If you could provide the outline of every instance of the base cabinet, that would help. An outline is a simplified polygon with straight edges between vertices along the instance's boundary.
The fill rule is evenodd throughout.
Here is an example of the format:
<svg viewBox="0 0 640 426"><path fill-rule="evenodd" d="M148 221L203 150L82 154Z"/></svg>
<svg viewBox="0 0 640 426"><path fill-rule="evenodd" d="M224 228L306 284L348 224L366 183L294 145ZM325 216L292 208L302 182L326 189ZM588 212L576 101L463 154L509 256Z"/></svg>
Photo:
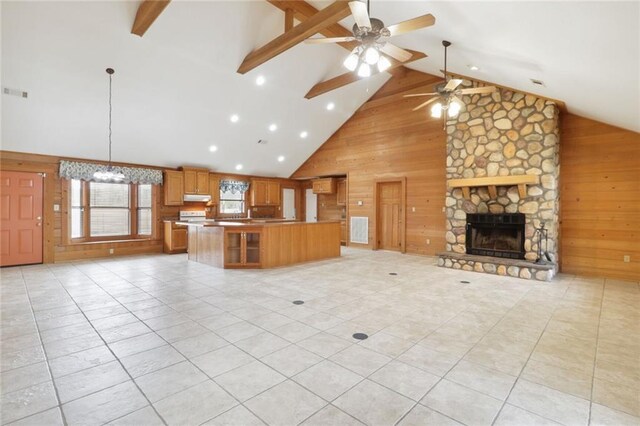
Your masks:
<svg viewBox="0 0 640 426"><path fill-rule="evenodd" d="M172 254L179 253L183 253L187 252L188 242L188 234L187 227L182 225L176 225L175 222L164 222L164 252Z"/></svg>
<svg viewBox="0 0 640 426"><path fill-rule="evenodd" d="M261 267L262 232L259 230L227 230L225 233L225 260L224 258L225 267Z"/></svg>

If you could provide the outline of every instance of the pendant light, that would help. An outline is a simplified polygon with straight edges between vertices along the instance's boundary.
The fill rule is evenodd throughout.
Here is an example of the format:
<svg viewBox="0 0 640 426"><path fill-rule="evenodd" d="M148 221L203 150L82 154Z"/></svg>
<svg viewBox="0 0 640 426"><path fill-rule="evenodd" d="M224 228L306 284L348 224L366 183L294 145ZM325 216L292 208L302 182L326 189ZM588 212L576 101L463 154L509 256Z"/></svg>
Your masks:
<svg viewBox="0 0 640 426"><path fill-rule="evenodd" d="M108 102L109 106L108 125L108 136L109 146L108 150L109 154L109 159L107 169L104 171L97 171L92 175L96 180L118 182L122 181L126 178L121 172L115 171L112 165L112 90L112 76L115 71L111 68L107 68L106 71L109 76L109 95Z"/></svg>

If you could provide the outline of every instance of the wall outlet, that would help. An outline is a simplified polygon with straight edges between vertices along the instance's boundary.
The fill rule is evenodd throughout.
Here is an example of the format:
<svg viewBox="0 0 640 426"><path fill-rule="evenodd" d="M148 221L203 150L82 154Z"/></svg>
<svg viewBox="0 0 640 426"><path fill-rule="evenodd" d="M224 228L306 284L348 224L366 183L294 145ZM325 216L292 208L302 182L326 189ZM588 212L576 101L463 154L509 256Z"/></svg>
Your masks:
<svg viewBox="0 0 640 426"><path fill-rule="evenodd" d="M414 207L412 207L412 212L416 213L414 212L416 212L416 208Z"/></svg>
<svg viewBox="0 0 640 426"><path fill-rule="evenodd" d="M625 255L623 256L623 260L625 263L629 263L630 261L630 255Z"/></svg>
<svg viewBox="0 0 640 426"><path fill-rule="evenodd" d="M110 250L109 248L109 254L114 254L114 250L115 251L112 247Z"/></svg>
<svg viewBox="0 0 640 426"><path fill-rule="evenodd" d="M55 204L53 205L53 209L55 212L59 212L60 210L60 204Z"/></svg>
<svg viewBox="0 0 640 426"><path fill-rule="evenodd" d="M358 202L357 200L357 205L359 206L363 206L363 201L359 200Z"/></svg>
<svg viewBox="0 0 640 426"><path fill-rule="evenodd" d="M430 239L426 239L426 244L429 245L430 245L431 241L430 243Z"/></svg>

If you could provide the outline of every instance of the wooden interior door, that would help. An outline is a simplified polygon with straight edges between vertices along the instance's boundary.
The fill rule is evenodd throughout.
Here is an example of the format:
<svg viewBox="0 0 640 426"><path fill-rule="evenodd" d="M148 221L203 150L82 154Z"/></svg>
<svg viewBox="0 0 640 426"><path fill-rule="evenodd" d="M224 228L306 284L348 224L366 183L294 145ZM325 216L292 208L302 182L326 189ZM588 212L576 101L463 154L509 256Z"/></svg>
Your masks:
<svg viewBox="0 0 640 426"><path fill-rule="evenodd" d="M43 263L43 177L36 173L1 171L0 179L0 266L6 266Z"/></svg>
<svg viewBox="0 0 640 426"><path fill-rule="evenodd" d="M402 249L402 212L403 208L402 203L402 182L382 182L378 184L377 210L378 214L377 227L377 234L378 242L377 246L379 249L401 251Z"/></svg>

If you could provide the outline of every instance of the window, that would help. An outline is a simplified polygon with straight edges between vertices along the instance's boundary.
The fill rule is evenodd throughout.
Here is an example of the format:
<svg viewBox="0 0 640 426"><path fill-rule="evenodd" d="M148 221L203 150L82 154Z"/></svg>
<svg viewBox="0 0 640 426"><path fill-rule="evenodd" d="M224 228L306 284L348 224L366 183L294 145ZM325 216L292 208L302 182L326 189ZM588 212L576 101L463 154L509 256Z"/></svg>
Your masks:
<svg viewBox="0 0 640 426"><path fill-rule="evenodd" d="M71 180L69 188L70 192L69 200L70 206L70 238L76 241L93 241L136 238L142 236L151 236L153 228L152 224L153 212L153 186L149 184L135 184L88 182L77 180Z"/></svg>
<svg viewBox="0 0 640 426"><path fill-rule="evenodd" d="M226 191L220 190L220 213L225 214L243 214L244 212L245 193L241 192L231 193L231 191Z"/></svg>

